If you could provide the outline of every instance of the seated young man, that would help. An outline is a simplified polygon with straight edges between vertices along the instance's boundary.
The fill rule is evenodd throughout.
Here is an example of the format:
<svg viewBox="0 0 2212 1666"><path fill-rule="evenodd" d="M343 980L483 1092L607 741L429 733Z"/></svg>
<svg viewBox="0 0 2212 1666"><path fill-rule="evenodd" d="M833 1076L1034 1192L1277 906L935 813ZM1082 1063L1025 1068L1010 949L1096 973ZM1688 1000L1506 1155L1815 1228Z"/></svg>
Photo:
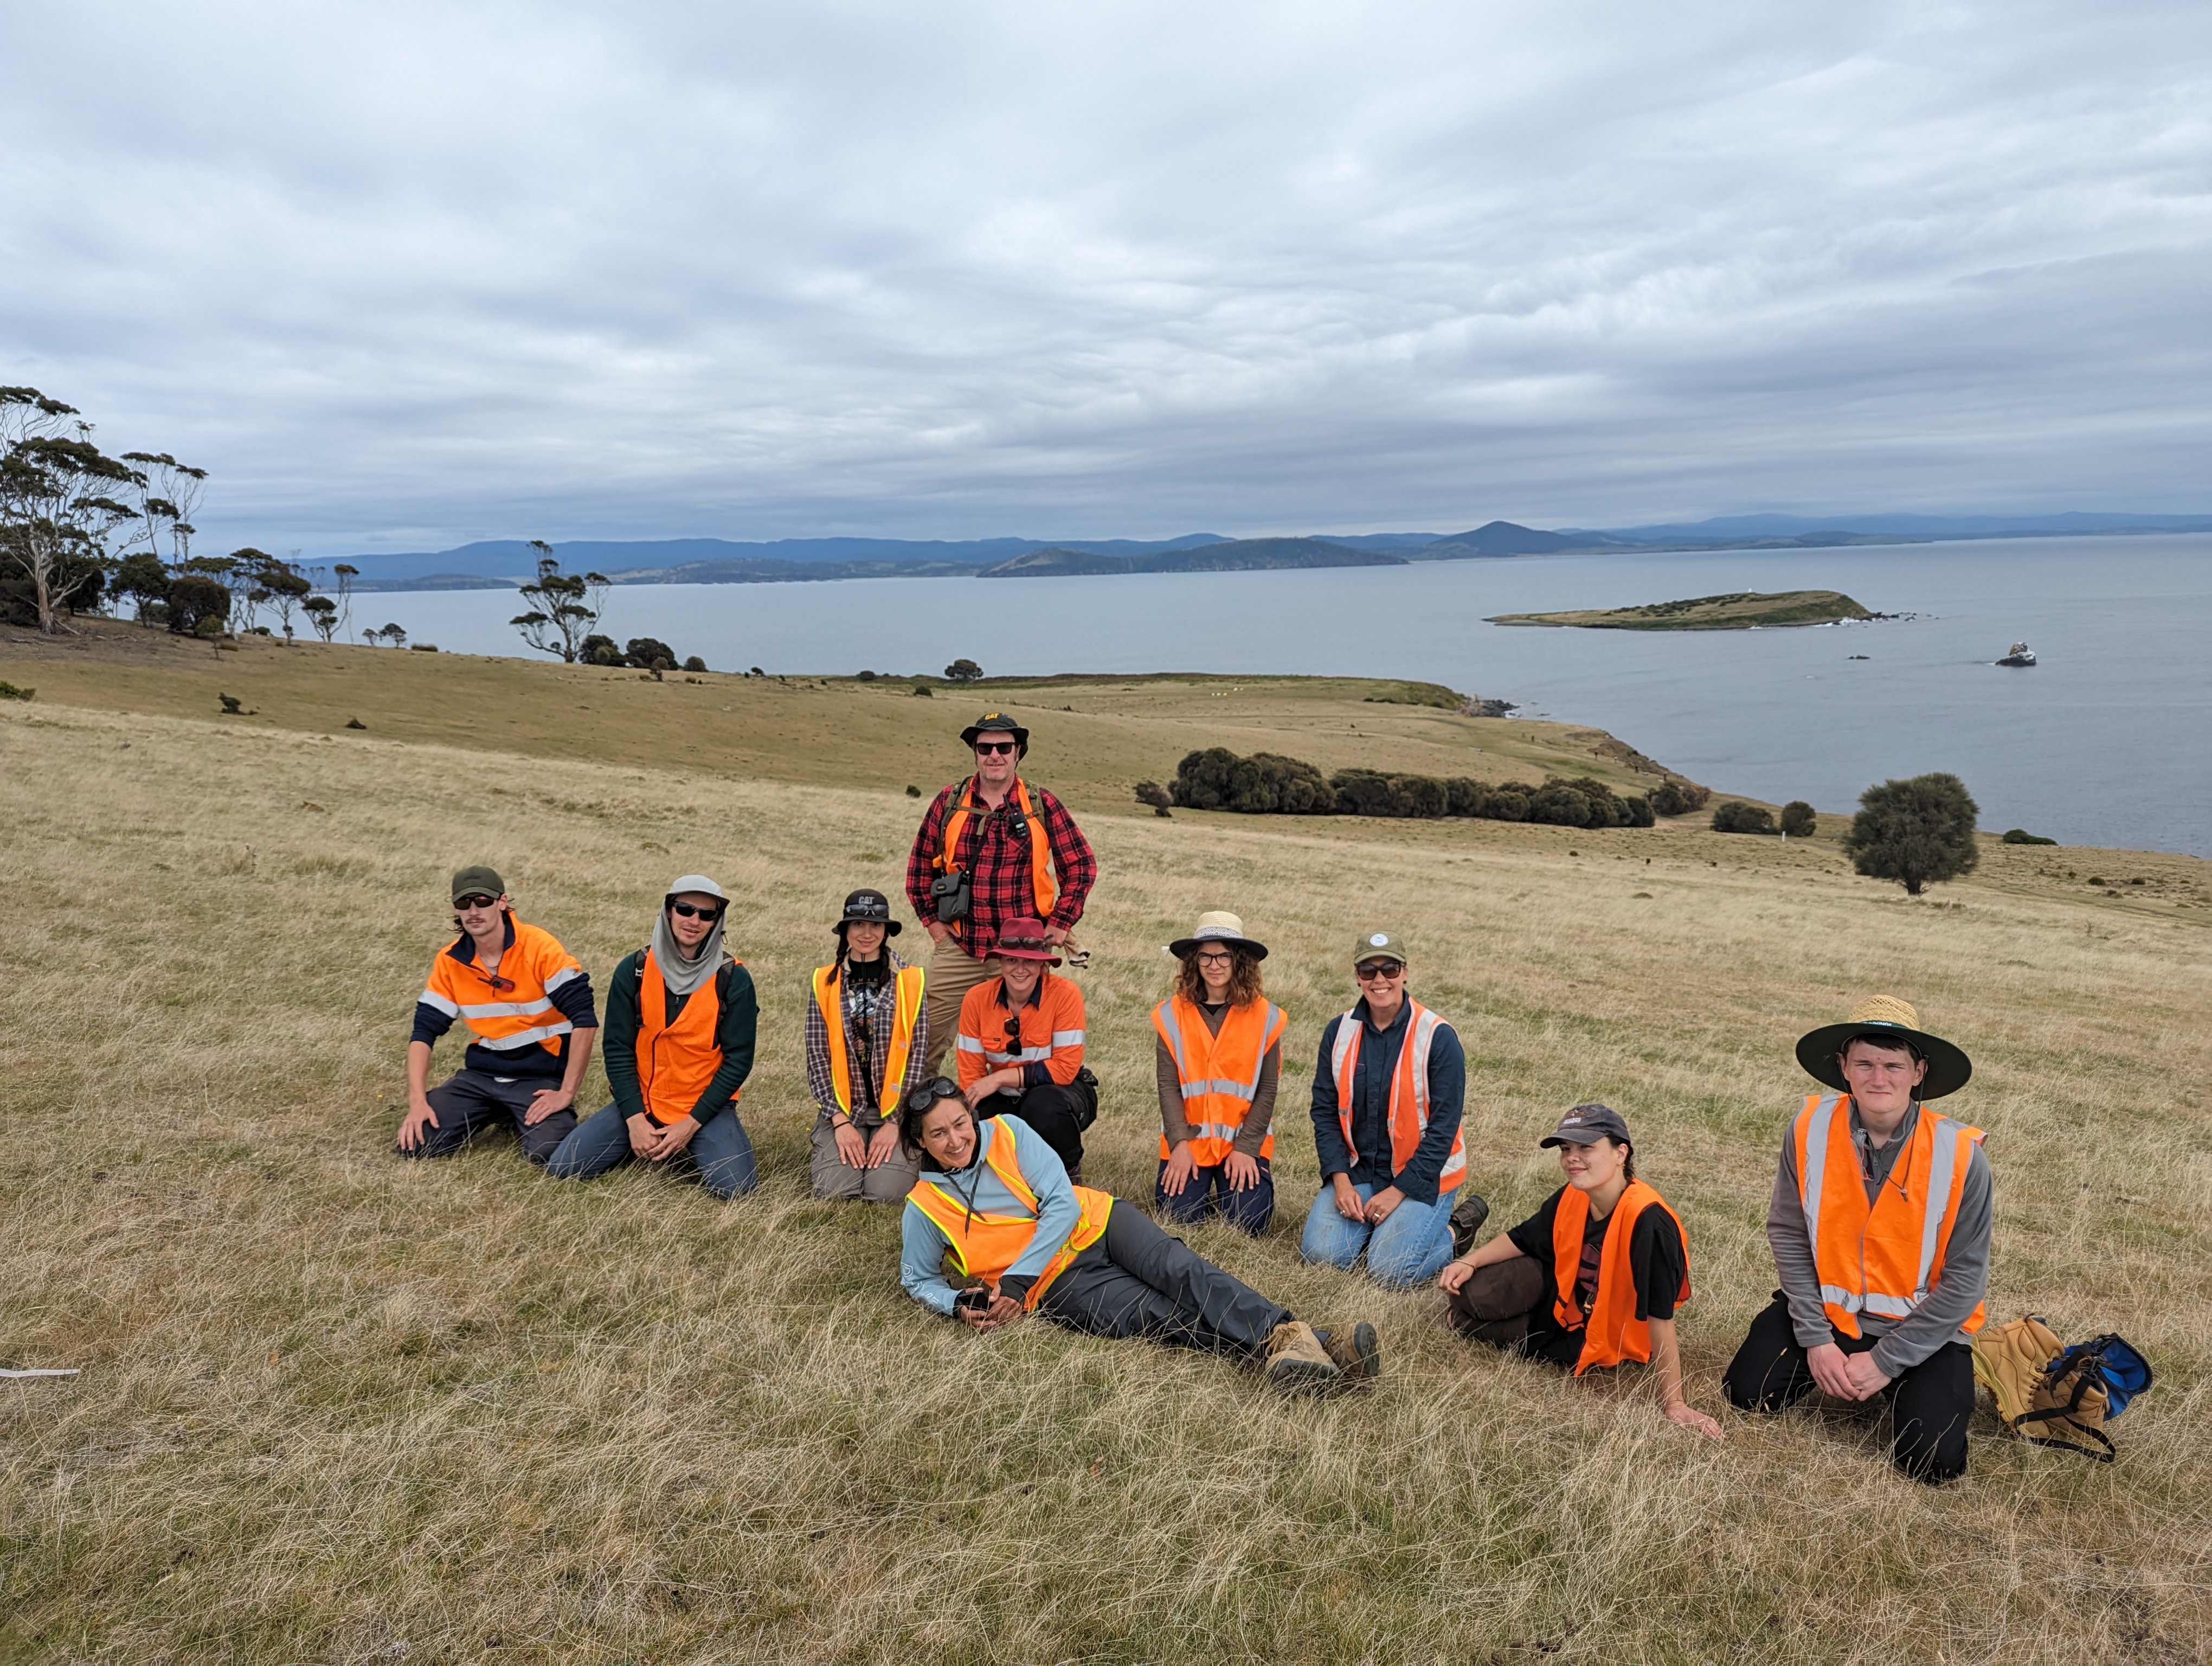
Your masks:
<svg viewBox="0 0 2212 1666"><path fill-rule="evenodd" d="M499 874L488 866L473 866L454 874L450 896L460 935L437 956L416 1005L407 1058L409 1110L399 1125L397 1148L403 1157L435 1158L456 1154L477 1134L495 1126L513 1126L528 1160L542 1166L577 1124L573 1103L590 1059L598 1025L590 981L576 959L549 933L516 919ZM427 1085L434 1046L458 1017L472 1033L462 1068L434 1090Z"/></svg>
<svg viewBox="0 0 2212 1666"><path fill-rule="evenodd" d="M1079 988L1045 970L1061 964L1042 923L1034 919L1010 921L1001 929L995 951L1005 964L1001 975L971 988L962 1002L956 1040L960 1091L979 1117L1017 1114L1048 1144L1072 1176L1080 1178L1083 1154L1082 1132L1097 1116L1096 1083L1084 1069L1085 1006Z"/></svg>

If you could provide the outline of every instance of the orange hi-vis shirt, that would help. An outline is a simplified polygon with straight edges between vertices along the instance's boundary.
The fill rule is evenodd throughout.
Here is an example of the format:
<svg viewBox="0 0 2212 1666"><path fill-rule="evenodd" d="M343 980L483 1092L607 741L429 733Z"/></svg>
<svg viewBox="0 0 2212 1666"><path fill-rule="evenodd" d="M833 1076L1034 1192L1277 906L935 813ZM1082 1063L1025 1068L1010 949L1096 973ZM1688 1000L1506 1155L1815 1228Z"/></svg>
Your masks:
<svg viewBox="0 0 2212 1666"><path fill-rule="evenodd" d="M1586 1318L1577 1304L1576 1291L1589 1211L1588 1195L1571 1185L1563 1189L1552 1224L1555 1319L1565 1329L1584 1329L1584 1341L1573 1373L1578 1375L1591 1367L1613 1367L1625 1359L1647 1363L1651 1356L1649 1321L1637 1317L1638 1297L1629 1256L1637 1220L1645 1208L1657 1207L1673 1219L1682 1245L1683 1276L1676 1305L1690 1299L1687 1238L1678 1218L1654 1188L1639 1180L1628 1183L1606 1225L1594 1305Z"/></svg>
<svg viewBox="0 0 2212 1666"><path fill-rule="evenodd" d="M1286 1028L1285 1013L1262 999L1231 1006L1223 1016L1219 1034L1213 1033L1196 1006L1178 993L1154 1008L1152 1025L1174 1060L1181 1086L1184 1117L1192 1128L1192 1157L1198 1166L1209 1169L1225 1162L1258 1091L1263 1062L1270 1049L1279 1044ZM1270 1128L1258 1155L1272 1160L1273 1140ZM1161 1159L1173 1156L1164 1132L1161 1135Z"/></svg>
<svg viewBox="0 0 2212 1666"><path fill-rule="evenodd" d="M1024 1066L1025 1085L1035 1085L1039 1067L1055 1085L1072 1084L1083 1063L1085 1040L1084 999L1077 985L1047 970L1041 972L1039 986L1018 1013L1018 1034L1008 1031L1010 1018L1003 978L992 978L970 988L963 998L956 1040L959 1085L964 1089L986 1075L1015 1063Z"/></svg>
<svg viewBox="0 0 2212 1666"><path fill-rule="evenodd" d="M473 941L464 933L436 957L418 1000L414 1039L434 1042L458 1018L473 1037L465 1059L468 1067L504 1076L560 1075L567 1056L568 1037L575 1027L595 1027L588 978L577 960L550 933L508 914L507 942L495 974L487 974L476 958Z"/></svg>
<svg viewBox="0 0 2212 1666"><path fill-rule="evenodd" d="M1926 1297L1944 1265L1973 1147L1985 1138L1982 1130L1922 1109L1909 1141L1899 1152L1876 1201L1869 1205L1860 1158L1850 1133L1848 1095L1809 1093L1792 1129L1799 1192L1826 1314L1836 1332L1858 1338L1861 1312L1891 1320L1905 1319ZM1970 1335L1981 1328L1986 1318L1986 1301L1977 1306L1960 1328Z"/></svg>

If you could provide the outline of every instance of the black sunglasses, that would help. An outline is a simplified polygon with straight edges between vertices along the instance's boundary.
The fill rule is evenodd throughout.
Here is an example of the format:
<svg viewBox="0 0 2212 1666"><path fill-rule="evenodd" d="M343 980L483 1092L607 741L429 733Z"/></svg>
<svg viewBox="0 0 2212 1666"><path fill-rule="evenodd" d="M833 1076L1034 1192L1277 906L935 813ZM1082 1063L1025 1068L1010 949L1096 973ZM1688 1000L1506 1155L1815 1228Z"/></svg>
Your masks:
<svg viewBox="0 0 2212 1666"><path fill-rule="evenodd" d="M978 754L989 755L1008 755L1016 753L1019 743L1011 740L1003 742L977 742L974 749Z"/></svg>
<svg viewBox="0 0 2212 1666"><path fill-rule="evenodd" d="M683 903L670 903L669 907L673 913L686 918L698 917L710 923L719 920L724 911L719 908L702 908Z"/></svg>
<svg viewBox="0 0 2212 1666"><path fill-rule="evenodd" d="M495 897L481 893L473 893L454 900L453 907L465 909L480 909L495 906L499 899Z"/></svg>
<svg viewBox="0 0 2212 1666"><path fill-rule="evenodd" d="M1403 964L1397 962L1378 962L1362 964L1355 968L1356 976L1362 981L1369 981L1377 978L1395 978L1403 971Z"/></svg>
<svg viewBox="0 0 2212 1666"><path fill-rule="evenodd" d="M940 1075L908 1091L904 1097L903 1107L908 1112L921 1112L945 1098L961 1097L957 1084L951 1079Z"/></svg>

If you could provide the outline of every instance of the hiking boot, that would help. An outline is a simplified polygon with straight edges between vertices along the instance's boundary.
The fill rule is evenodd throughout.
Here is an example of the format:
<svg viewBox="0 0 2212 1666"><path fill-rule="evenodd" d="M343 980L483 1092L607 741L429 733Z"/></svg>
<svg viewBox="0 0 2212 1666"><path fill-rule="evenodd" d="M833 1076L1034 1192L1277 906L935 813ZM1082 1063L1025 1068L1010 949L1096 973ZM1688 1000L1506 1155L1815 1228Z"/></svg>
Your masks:
<svg viewBox="0 0 2212 1666"><path fill-rule="evenodd" d="M1455 1256L1463 1256L1474 1247L1475 1239L1488 1215L1490 1207L1486 1200L1468 1189L1465 1191L1452 1210L1449 1223Z"/></svg>
<svg viewBox="0 0 2212 1666"><path fill-rule="evenodd" d="M1340 1373L1337 1387L1346 1389L1370 1383L1380 1377L1379 1341L1372 1325L1362 1321L1347 1329L1316 1329L1316 1335Z"/></svg>
<svg viewBox="0 0 2212 1666"><path fill-rule="evenodd" d="M1264 1377L1270 1386L1289 1394L1316 1394L1327 1391L1338 1379L1340 1370L1310 1326L1301 1322L1286 1321L1273 1329L1264 1348Z"/></svg>

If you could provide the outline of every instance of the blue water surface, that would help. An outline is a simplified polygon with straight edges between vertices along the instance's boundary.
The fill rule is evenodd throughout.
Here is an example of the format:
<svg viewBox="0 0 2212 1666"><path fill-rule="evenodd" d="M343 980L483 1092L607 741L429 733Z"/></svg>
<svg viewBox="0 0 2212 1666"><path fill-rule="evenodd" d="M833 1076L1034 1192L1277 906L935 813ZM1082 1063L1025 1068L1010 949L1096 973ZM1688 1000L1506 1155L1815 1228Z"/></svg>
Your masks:
<svg viewBox="0 0 2212 1666"><path fill-rule="evenodd" d="M1529 714L1601 727L1680 772L1727 792L1847 811L1870 782L1940 769L1964 777L1993 830L2020 826L2065 842L2212 854L2212 534L2040 539L1804 550L1521 557L1368 569L1025 580L894 579L760 585L617 587L601 626L617 639L651 635L720 670L759 666L775 672L939 672L955 656L974 658L993 674L1173 670L1405 676L1520 703ZM1509 628L1484 623L1495 613L1618 606L1736 590L1840 589L1876 611L1915 616L1849 626L1681 634ZM392 622L447 650L515 654L514 592L384 593L356 599L356 623ZM2030 671L1993 665L2015 639L2027 641L2042 661Z"/></svg>

